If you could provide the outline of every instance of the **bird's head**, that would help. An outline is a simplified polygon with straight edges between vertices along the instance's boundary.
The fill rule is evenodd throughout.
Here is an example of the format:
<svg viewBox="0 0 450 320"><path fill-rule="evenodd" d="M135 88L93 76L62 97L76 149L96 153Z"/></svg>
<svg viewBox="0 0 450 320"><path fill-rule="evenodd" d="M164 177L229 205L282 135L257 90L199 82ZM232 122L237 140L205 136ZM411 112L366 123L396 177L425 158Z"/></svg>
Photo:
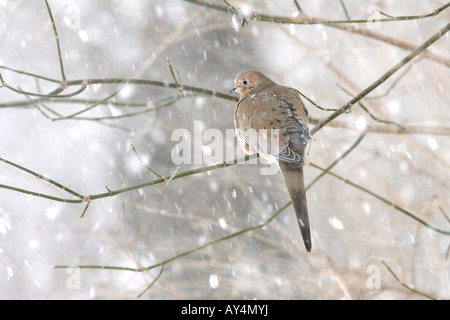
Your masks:
<svg viewBox="0 0 450 320"><path fill-rule="evenodd" d="M257 71L244 71L239 73L236 77L234 81L235 87L232 88L229 93L231 94L235 92L235 91L240 92L241 96L247 94L265 82L269 80L268 78L261 73Z"/></svg>

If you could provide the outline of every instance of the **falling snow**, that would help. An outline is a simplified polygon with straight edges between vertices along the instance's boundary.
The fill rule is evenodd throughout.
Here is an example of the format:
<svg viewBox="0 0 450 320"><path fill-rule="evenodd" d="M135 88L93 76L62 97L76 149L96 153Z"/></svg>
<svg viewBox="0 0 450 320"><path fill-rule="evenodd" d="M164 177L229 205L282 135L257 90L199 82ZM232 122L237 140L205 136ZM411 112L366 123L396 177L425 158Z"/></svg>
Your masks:
<svg viewBox="0 0 450 320"><path fill-rule="evenodd" d="M448 266L445 262L450 230L450 171L448 34L437 41L420 57L416 57L362 99L314 134L305 156L304 173L313 243L311 254L304 250L296 216L281 174L261 175L261 169L269 166L260 159L224 166L224 162L245 156L234 133L234 111L239 94L228 95L237 72L250 69L260 70L278 83L299 89L309 113L310 130L368 87L447 23L450 8L430 17L392 22L378 22L375 17L426 15L439 7L439 2L427 0L400 1L226 1L211 1L212 7L181 0L127 1L48 0L58 34L60 55L45 1L0 1L0 30L2 34L0 120L0 231L1 299L134 299L147 288L141 299L410 299L425 298L399 284L389 273L385 263L409 286L440 299L450 299ZM301 24L302 20L346 20L348 14L351 20L376 19L363 23ZM367 284L377 275L366 270L378 270L382 278L380 289L370 289ZM267 15L295 20L296 24L259 21ZM176 152L193 161L176 163L173 156ZM182 130L178 141L170 140L175 130ZM348 151L363 132L367 134L352 150ZM86 265L99 267L94 269L76 267ZM71 286L79 280L81 288ZM73 266L59 269L55 265Z"/></svg>

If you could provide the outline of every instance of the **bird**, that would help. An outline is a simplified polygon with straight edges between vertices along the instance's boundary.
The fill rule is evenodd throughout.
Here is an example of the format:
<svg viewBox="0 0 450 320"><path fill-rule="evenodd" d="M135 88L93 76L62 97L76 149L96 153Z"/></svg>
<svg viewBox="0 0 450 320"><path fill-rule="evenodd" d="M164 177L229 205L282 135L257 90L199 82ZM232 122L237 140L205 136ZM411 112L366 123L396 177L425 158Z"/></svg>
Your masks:
<svg viewBox="0 0 450 320"><path fill-rule="evenodd" d="M293 88L277 84L259 71L243 71L238 74L234 81L235 86L229 91L229 95L237 91L240 95L234 114L235 131L239 142L244 152L249 155L258 153L260 157L270 162L277 162L282 174L294 208L306 251L310 253L312 246L303 169L305 162L305 155L307 147L311 139L308 127L308 112L301 99L299 92Z"/></svg>

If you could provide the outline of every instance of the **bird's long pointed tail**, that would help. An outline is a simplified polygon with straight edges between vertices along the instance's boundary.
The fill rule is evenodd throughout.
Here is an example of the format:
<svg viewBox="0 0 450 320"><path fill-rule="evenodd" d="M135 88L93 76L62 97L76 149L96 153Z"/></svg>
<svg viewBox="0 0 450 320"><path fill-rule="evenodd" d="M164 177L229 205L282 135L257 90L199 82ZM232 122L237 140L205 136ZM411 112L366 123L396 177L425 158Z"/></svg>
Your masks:
<svg viewBox="0 0 450 320"><path fill-rule="evenodd" d="M308 213L306 195L303 172L303 167L299 167L293 168L291 164L280 162L280 168L283 174L285 182L291 198L297 218L300 229L306 250L310 253L312 245L311 240L311 236Z"/></svg>

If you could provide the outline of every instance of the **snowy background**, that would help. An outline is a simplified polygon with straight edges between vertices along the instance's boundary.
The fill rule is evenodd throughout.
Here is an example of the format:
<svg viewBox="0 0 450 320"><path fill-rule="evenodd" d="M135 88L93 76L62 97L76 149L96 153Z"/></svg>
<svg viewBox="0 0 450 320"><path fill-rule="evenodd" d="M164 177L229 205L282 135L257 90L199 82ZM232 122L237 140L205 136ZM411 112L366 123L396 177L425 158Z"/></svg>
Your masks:
<svg viewBox="0 0 450 320"><path fill-rule="evenodd" d="M313 239L313 251L306 254L291 206L264 227L241 234L167 262L157 281L141 297L148 299L416 299L425 298L398 283L386 266L406 285L435 298L450 299L449 249L450 215L450 41L447 33L428 50L435 55L415 59L368 96L380 96L362 103L376 118L406 126L417 126L430 133L390 134L385 132L399 127L394 124L377 121L357 105L315 135L307 161L326 168L349 148L367 127L370 131L356 148L331 171L373 193L364 192L330 175L324 175L307 192ZM167 58L180 85L193 86L225 94L232 88L235 75L242 70L258 69L278 83L297 88L322 108L339 108L355 96L409 53L401 43L417 47L450 21L450 8L431 18L379 23L339 24L399 40L393 44L326 25L298 25L251 21L242 28L240 16L182 0L123 1L49 1L59 38L66 80L127 78L174 82ZM0 187L0 299L118 299L138 297L159 275L161 267L142 272L102 269L94 266L145 268L235 232L262 224L290 200L281 175L262 176L260 163L214 170L94 200L81 219L86 203L64 203ZM159 178L145 168L130 146L134 145L142 161L163 176L171 176L178 167L171 160L171 151L178 142L171 140L172 131L182 128L193 134L195 121L200 121L205 129L232 130L235 101L198 93L179 94L176 88L122 83L89 85L82 93L67 98L47 98L30 104L35 97L0 87L0 157L52 180L83 195L101 194ZM45 1L4 1L0 1L0 72L7 85L26 92L48 94L57 88L59 84L39 77L62 80L54 32ZM393 16L424 15L444 5L445 1L420 0L414 1L298 1L305 15L330 20L370 19L377 9ZM6 163L0 163L0 185L68 199L79 199L56 187ZM228 1L243 12L252 11L291 18L301 16L294 1ZM313 123L331 114L306 102ZM322 172L309 165L305 168L306 185ZM178 172L208 166L204 163L194 165L182 164ZM62 94L74 92L81 86L69 86ZM69 269L54 269L56 265L77 266ZM89 111L73 116L68 116L92 106ZM209 0L219 6L227 6L223 1ZM375 194L397 206L385 204ZM428 224L411 218L410 213Z"/></svg>

